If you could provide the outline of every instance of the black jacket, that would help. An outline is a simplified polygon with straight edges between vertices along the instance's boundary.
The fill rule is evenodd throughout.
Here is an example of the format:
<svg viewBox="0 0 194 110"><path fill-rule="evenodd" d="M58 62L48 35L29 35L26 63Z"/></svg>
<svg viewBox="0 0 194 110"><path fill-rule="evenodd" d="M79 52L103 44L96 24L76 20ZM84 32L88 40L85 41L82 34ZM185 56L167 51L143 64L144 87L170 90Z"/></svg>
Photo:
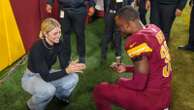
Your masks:
<svg viewBox="0 0 194 110"><path fill-rule="evenodd" d="M63 77L67 74L65 70L65 69L68 65L70 60L70 58L65 57L65 53L63 41L59 41L61 42L58 44L53 45L55 46L51 46L44 40L39 40L35 42L30 50L28 60L28 66L27 64L28 69L34 73L39 73L43 80L47 81L51 81L56 80ZM56 72L51 73L50 71L52 66L57 61L57 57L59 59L61 70Z"/></svg>

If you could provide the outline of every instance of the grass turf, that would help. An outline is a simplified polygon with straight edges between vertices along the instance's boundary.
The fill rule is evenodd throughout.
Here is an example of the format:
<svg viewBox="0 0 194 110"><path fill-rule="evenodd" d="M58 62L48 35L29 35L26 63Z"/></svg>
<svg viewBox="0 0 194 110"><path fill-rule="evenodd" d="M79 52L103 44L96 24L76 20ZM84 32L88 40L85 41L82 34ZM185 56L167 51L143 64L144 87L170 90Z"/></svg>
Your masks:
<svg viewBox="0 0 194 110"><path fill-rule="evenodd" d="M80 81L71 98L72 102L69 106L65 107L59 105L54 99L48 106L49 110L95 110L94 104L92 100L92 91L95 85L103 81L114 82L118 76L108 68L108 65L100 65L100 50L99 46L103 32L104 27L103 20L99 19L93 23L88 25L86 30L87 46L87 69L84 74L80 74ZM182 17L176 19L172 30L171 39L169 45L172 58L173 70L173 79L172 83L173 89L173 101L171 106L171 110L194 110L194 96L193 92L194 88L194 68L193 70L194 64L194 53L177 50L177 46L181 44L186 44L188 37L188 18L190 10L188 6L184 12ZM11 75L9 79L0 85L0 110L26 110L25 103L28 98L30 98L30 95L24 91L21 87L21 83L20 81L23 73L26 67L26 64L22 64L24 65L19 66L15 72ZM109 52L107 64L110 64L114 59L114 53L111 49ZM73 44L73 56L76 57L76 48ZM121 110L117 107L113 107L113 110ZM75 38L71 41L75 44ZM125 62L127 62L127 59L125 55ZM4 73L2 71L0 74Z"/></svg>

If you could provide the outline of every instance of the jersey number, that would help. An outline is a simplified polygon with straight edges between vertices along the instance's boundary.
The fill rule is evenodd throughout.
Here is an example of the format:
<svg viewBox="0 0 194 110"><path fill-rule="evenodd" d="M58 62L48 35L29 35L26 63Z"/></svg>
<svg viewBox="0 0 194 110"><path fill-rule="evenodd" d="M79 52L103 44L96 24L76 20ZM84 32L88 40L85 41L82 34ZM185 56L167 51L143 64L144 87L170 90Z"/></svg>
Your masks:
<svg viewBox="0 0 194 110"><path fill-rule="evenodd" d="M163 68L163 77L169 77L170 73L172 70L170 60L171 60L168 48L166 43L167 42L163 40L165 39L163 33L161 32L159 32L156 37L157 37L158 41L161 45L161 47L160 51L161 59L165 59L164 60L166 64ZM163 41L165 42L162 42Z"/></svg>
<svg viewBox="0 0 194 110"><path fill-rule="evenodd" d="M164 42L164 43L161 47L160 53L162 60L163 58L166 64L163 68L163 77L169 77L170 73L172 69L171 68L170 57L168 49L166 42Z"/></svg>

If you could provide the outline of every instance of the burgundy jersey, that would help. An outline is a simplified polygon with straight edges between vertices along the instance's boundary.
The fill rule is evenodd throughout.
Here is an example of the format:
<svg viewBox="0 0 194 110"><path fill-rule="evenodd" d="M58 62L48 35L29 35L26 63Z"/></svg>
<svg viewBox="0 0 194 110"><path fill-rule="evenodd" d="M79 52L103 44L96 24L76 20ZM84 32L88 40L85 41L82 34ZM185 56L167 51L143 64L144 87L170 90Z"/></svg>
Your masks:
<svg viewBox="0 0 194 110"><path fill-rule="evenodd" d="M148 58L149 66L149 73L147 85L147 90L148 88L152 89L156 89L169 88L172 74L169 51L166 43L165 38L161 30L156 26L152 24L148 25L143 29L133 34L127 38L125 45L125 50L126 50L129 57L133 59L139 56L145 56Z"/></svg>

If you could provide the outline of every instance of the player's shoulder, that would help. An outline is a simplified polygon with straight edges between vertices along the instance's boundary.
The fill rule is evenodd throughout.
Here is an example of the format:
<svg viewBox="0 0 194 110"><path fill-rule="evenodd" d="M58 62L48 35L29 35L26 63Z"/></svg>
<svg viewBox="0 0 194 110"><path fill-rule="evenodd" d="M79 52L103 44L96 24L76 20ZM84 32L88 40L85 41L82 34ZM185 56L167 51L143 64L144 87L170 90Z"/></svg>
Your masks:
<svg viewBox="0 0 194 110"><path fill-rule="evenodd" d="M144 29L143 33L145 33L149 35L154 36L159 32L162 30L157 26L154 24L150 24L146 26L146 29Z"/></svg>
<svg viewBox="0 0 194 110"><path fill-rule="evenodd" d="M160 32L161 32L160 28L153 24L148 24L150 25L146 25L145 28L135 33L128 37L125 43L125 49L128 49L143 43L146 43L147 45L151 45L153 41L154 40L156 35Z"/></svg>
<svg viewBox="0 0 194 110"><path fill-rule="evenodd" d="M157 25L153 24L149 24L145 26L149 29L161 30L160 29Z"/></svg>
<svg viewBox="0 0 194 110"><path fill-rule="evenodd" d="M146 42L146 38L145 40L146 36L145 34L141 32L136 32L138 33L133 34L126 39L125 45L125 49L127 50L134 47L138 45Z"/></svg>
<svg viewBox="0 0 194 110"><path fill-rule="evenodd" d="M153 50L149 43L145 38L145 35L140 33L138 33L134 36L131 36L131 38L129 37L126 42L125 45L125 49L128 54L131 58L134 58L143 54L151 53Z"/></svg>

